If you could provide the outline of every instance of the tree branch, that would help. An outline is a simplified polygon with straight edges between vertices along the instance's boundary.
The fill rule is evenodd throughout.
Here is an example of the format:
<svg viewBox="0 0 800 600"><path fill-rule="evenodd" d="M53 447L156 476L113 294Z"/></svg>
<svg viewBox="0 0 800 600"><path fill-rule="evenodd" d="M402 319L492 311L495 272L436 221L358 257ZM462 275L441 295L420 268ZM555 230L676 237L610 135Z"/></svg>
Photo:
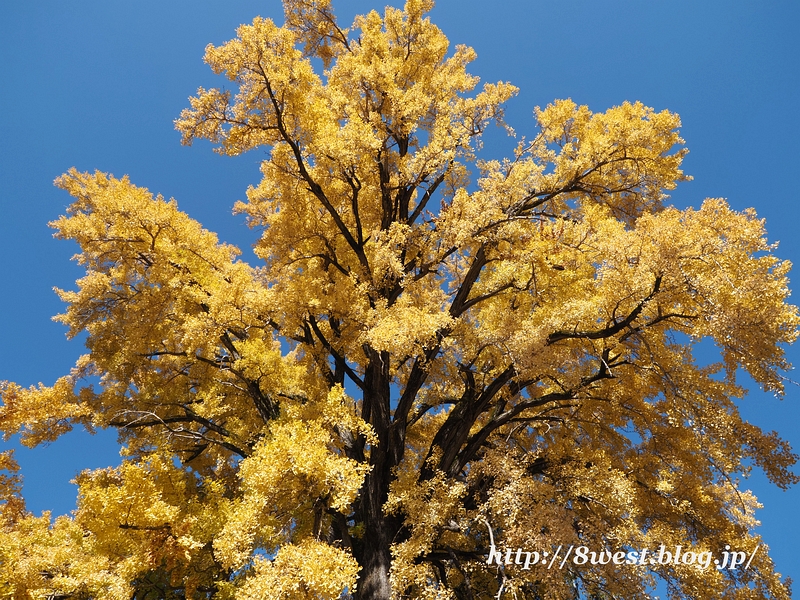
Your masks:
<svg viewBox="0 0 800 600"><path fill-rule="evenodd" d="M550 334L547 339L546 345L550 345L558 341L566 339L601 339L610 337L618 333L630 325L640 314L645 306L659 291L663 275L658 275L655 280L653 289L649 295L641 301L627 317L613 325L604 328L599 330L589 331L557 331Z"/></svg>

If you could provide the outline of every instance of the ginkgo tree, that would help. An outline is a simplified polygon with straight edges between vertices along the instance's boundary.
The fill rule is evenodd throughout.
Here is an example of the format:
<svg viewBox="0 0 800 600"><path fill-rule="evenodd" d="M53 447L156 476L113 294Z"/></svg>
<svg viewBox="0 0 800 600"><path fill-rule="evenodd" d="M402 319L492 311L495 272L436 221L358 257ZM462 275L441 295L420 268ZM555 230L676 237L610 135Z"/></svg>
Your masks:
<svg viewBox="0 0 800 600"><path fill-rule="evenodd" d="M60 291L70 336L85 335L88 352L53 387L1 384L0 428L30 445L51 441L74 426L118 429L124 459L119 467L80 473L77 511L53 521L26 512L14 458L0 454L0 594L10 598L173 599L352 598L641 598L661 578L674 598L789 598L754 527L757 501L736 479L755 465L781 488L795 483L793 452L780 438L742 420L737 410L743 372L767 391L783 394L784 347L797 337L798 310L788 303L787 263L776 258L754 211L736 212L720 199L681 211L665 204L668 192L685 179L678 115L630 102L598 114L565 99L535 111L537 126L505 160L477 160L481 135L492 122L504 125L502 107L517 91L509 82L482 85L466 71L475 53L465 45L453 47L427 16L433 0L407 0L405 7L357 17L351 28L339 26L328 0L284 0L285 25L259 18L239 28L236 39L206 51L206 61L234 90L200 88L176 123L185 143L207 138L228 156L266 148L262 179L236 207L260 233L254 266L168 200L107 174L70 171L55 182L75 199L65 215L52 223L58 237L78 243L77 261L87 270L74 291ZM602 555L663 547L721 556L727 548L748 553L747 570L660 561L539 561L525 568L502 547L551 554L580 546ZM717 346L720 361L710 364L695 355L699 344Z"/></svg>

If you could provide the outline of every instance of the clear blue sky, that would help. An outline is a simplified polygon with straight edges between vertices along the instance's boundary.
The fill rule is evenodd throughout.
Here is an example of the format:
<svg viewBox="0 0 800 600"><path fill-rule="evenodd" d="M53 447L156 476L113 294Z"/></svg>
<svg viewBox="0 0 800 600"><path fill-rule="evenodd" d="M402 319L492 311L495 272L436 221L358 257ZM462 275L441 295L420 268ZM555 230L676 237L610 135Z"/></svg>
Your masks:
<svg viewBox="0 0 800 600"><path fill-rule="evenodd" d="M236 26L259 15L282 21L279 0L216 2L186 0L122 2L41 0L36 2L3 2L0 6L0 253L0 323L5 349L0 360L0 377L26 385L52 382L67 372L83 348L80 341L66 342L64 327L49 320L63 308L51 288L71 288L82 272L69 260L76 247L52 239L46 224L64 211L70 197L52 186L53 179L71 167L130 175L133 183L178 200L180 207L223 238L246 249L253 236L230 211L249 184L258 182L258 152L234 159L215 155L206 144L183 148L171 124L198 86L224 86L201 61L205 45L234 38ZM508 121L521 135L532 131L532 108L566 96L598 112L629 99L680 113L690 154L684 168L696 178L673 193L674 204L698 206L705 197L726 197L737 210L753 206L766 221L771 241L781 241L778 255L800 264L798 164L800 157L800 4L793 0L673 0L666 2L632 0L509 0L493 3L477 0L440 0L432 16L453 42L473 45L479 56L471 70L485 81L509 80L522 90L507 108ZM46 448L17 452L25 478L24 491L30 510L66 513L74 508L75 487L68 482L80 470L119 462L114 435L75 432ZM763 503L761 530L780 572L799 581L800 488L781 493L757 473L743 484L755 491ZM783 402L754 391L741 405L746 418L768 430L776 429L800 451L800 387L790 386ZM339 0L333 4L342 22L348 25L355 13L384 6L363 0ZM790 350L790 359L800 365L800 346ZM794 289L800 289L800 273L794 272ZM499 152L501 144L489 143L486 150Z"/></svg>

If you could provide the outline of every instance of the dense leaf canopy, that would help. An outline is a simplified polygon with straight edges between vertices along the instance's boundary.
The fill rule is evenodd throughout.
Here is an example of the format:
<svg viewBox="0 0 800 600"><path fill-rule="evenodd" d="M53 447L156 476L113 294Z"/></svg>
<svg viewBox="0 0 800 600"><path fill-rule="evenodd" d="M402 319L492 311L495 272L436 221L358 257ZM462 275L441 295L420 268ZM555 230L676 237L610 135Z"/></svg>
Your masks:
<svg viewBox="0 0 800 600"><path fill-rule="evenodd" d="M75 201L53 225L59 238L77 241L85 274L74 291L59 292L68 309L59 317L73 336L86 333L87 354L51 388L1 384L0 428L32 445L52 440L75 425L118 429L125 456L122 466L80 474L77 512L54 521L26 513L12 457L1 454L0 591L10 598L437 598L643 598L658 574L677 598L789 598L753 528L756 498L738 487L737 476L756 464L779 487L795 483L794 456L783 441L740 419L736 406L742 372L776 395L783 392L784 347L797 336L798 310L787 302L789 265L774 256L755 211L735 212L722 200L706 200L699 209L676 210L664 202L684 176L678 116L630 102L598 114L564 99L536 111L537 127L506 160L477 160L481 135L492 122L504 125L502 105L517 92L509 82L482 85L465 70L475 54L468 46L454 48L427 16L432 0L408 0L405 7L358 17L349 30L338 25L328 0L284 0L286 25L259 18L239 28L236 39L205 51L209 66L229 79L235 91L201 88L176 123L186 143L208 138L226 155L267 148L262 180L237 207L261 233L253 267L170 201L108 174L70 171L56 181ZM563 568L488 564L494 545L547 552L583 545L597 552L678 546L719 556L726 547L747 551L753 558L748 570L703 569L694 564L565 564ZM716 345L720 362L707 365L696 356L699 343Z"/></svg>

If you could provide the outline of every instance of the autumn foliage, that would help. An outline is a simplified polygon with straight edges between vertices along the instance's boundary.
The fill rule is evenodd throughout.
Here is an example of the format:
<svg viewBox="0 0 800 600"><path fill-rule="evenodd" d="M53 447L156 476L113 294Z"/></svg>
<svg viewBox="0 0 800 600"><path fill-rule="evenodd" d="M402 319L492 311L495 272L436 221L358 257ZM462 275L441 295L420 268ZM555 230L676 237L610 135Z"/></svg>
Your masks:
<svg viewBox="0 0 800 600"><path fill-rule="evenodd" d="M54 439L75 425L118 429L124 458L120 467L80 474L77 512L55 520L26 513L12 457L0 454L0 596L14 598L386 599L391 598L641 598L658 574L677 598L789 598L764 549L746 571L701 570L689 565L596 565L524 570L487 565L491 532L503 545L543 550L573 544L614 551L662 544L718 553L727 545L750 551L762 542L753 532L756 498L738 487L737 476L755 464L778 486L792 485L794 456L783 440L742 420L736 406L743 372L771 393L783 393L784 347L797 336L798 310L788 303L787 263L776 258L754 211L735 212L722 200L707 200L697 209L678 210L665 204L666 194L685 178L678 116L629 102L599 114L565 99L536 110L536 127L506 160L477 160L481 134L492 123L504 124L502 106L517 90L508 82L482 85L466 69L475 52L449 42L427 17L432 0L408 0L404 8L358 16L350 30L338 25L328 0L284 0L286 25L259 18L239 28L236 39L206 51L206 61L234 90L200 89L176 122L185 143L207 138L228 156L266 148L262 179L236 207L260 233L253 267L170 201L111 175L70 171L55 182L75 199L65 215L52 223L58 237L77 242L85 274L74 291L59 291L67 307L59 318L74 336L85 333L88 352L53 387L1 384L0 428L31 446ZM718 364L694 356L701 341L720 350Z"/></svg>

